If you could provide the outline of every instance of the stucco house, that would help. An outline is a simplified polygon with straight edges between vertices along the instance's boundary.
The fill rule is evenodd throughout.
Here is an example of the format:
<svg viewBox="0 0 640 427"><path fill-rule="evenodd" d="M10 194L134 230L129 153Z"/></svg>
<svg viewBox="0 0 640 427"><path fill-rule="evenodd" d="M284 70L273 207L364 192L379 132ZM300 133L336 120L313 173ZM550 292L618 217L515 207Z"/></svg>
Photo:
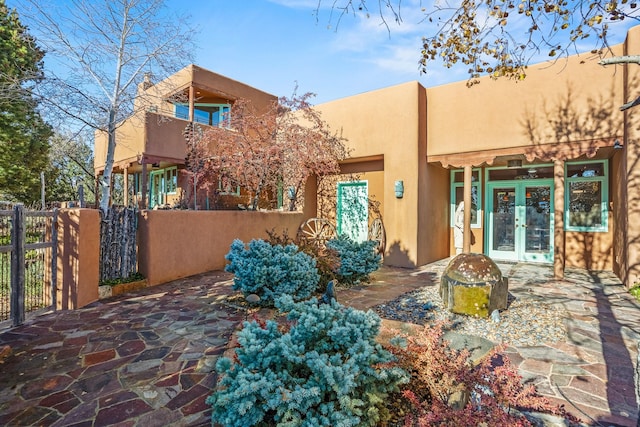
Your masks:
<svg viewBox="0 0 640 427"><path fill-rule="evenodd" d="M124 205L132 204L151 209L160 206L173 206L186 197L190 197L191 188L186 175L179 172L184 169L186 153L185 129L192 121L205 129L211 126L225 126L233 112L233 103L240 98L251 100L253 107L266 109L277 100L275 96L192 64L166 79L157 83L146 81L139 85L134 108L134 114L118 126L116 134L116 144L113 173L124 175L124 187L134 189L125 193ZM229 188L221 188L199 191L197 199L201 209L207 209L215 196L219 204L236 205L243 200L237 186ZM106 159L107 135L101 131L95 134L94 169L96 177L103 173Z"/></svg>
<svg viewBox="0 0 640 427"><path fill-rule="evenodd" d="M343 133L353 151L350 159L343 164L343 172L361 174L360 194L380 201L386 230L385 264L409 267L422 265L454 254L455 210L467 197L466 206L464 249L504 260L553 263L556 276L562 277L566 266L585 267L594 270L612 270L629 286L640 278L640 175L638 106L621 112L620 107L640 94L637 66L601 66L593 55L585 54L529 67L525 81L481 79L481 83L469 88L466 81L427 88L415 81L318 105L326 121ZM637 54L640 50L640 26L629 30L625 43L612 47L610 56Z"/></svg>
<svg viewBox="0 0 640 427"><path fill-rule="evenodd" d="M455 254L455 225L464 230L463 249L503 260L552 263L557 276L562 278L565 267L576 266L596 270L613 270L628 287L640 279L640 156L638 107L622 111L619 107L640 95L640 77L636 66L602 66L590 55L577 55L550 63L529 66L525 81L483 78L480 83L468 89L466 81L426 88L416 81L343 98L316 106L333 129L340 129L351 150L351 157L341 165L343 174L358 173L359 182L338 182L336 222L340 230L342 208L362 209L363 229L368 221L366 203L356 200L370 198L377 200L386 231L385 265L415 267ZM151 102L117 131L116 171L135 177L137 198L143 206L172 202L172 191L181 184L173 169L184 163L184 140L181 132L190 119L206 118L208 126L215 126L218 112L233 111L233 100L245 96L265 105L276 97L192 65L161 83L141 86L141 93L153 95L157 101ZM626 42L612 47L609 56L640 53L640 26L628 31ZM306 216L317 214L314 188L306 188L305 205ZM96 174L104 167L104 139L96 138ZM456 223L455 212L464 201L464 217Z"/></svg>

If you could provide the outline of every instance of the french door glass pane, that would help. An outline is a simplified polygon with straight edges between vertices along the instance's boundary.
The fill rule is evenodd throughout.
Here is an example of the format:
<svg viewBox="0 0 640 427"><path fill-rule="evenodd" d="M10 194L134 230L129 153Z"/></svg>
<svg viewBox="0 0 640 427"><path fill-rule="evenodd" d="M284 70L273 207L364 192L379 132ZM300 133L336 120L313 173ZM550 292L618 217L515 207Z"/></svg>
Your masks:
<svg viewBox="0 0 640 427"><path fill-rule="evenodd" d="M514 188L493 188L493 225L492 229L493 233L493 250L500 251L515 251L515 215L516 211L515 198L516 194Z"/></svg>
<svg viewBox="0 0 640 427"><path fill-rule="evenodd" d="M525 222L526 226L525 241L525 252L536 252L545 253L550 250L550 187L545 186L543 187L526 187L526 217Z"/></svg>

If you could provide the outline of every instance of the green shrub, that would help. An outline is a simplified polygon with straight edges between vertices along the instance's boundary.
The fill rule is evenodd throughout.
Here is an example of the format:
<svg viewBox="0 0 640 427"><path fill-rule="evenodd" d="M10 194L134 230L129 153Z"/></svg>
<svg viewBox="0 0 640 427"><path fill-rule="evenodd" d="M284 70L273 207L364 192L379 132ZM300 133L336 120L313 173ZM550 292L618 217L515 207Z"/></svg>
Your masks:
<svg viewBox="0 0 640 427"><path fill-rule="evenodd" d="M272 245L262 240L252 240L247 246L241 241L237 239L232 242L230 252L225 256L229 262L225 269L235 275L233 289L242 291L244 295L255 294L259 296L263 305L271 306L276 298L283 295L289 295L297 301L309 298L318 285L319 277L314 259L298 250L297 246L292 244L284 246L280 245Z"/></svg>
<svg viewBox="0 0 640 427"><path fill-rule="evenodd" d="M144 275L138 272L130 274L128 277L123 278L107 279L99 281L102 287L103 285L114 286L120 284L129 283L145 279Z"/></svg>
<svg viewBox="0 0 640 427"><path fill-rule="evenodd" d="M344 235L327 242L327 248L336 252L340 261L338 269L335 271L338 282L342 285L347 286L369 281L369 274L377 270L380 266L381 256L375 250L377 243L373 241L365 241L361 243L355 242Z"/></svg>
<svg viewBox="0 0 640 427"><path fill-rule="evenodd" d="M634 296L640 303L640 284L635 284L629 291L632 296Z"/></svg>
<svg viewBox="0 0 640 427"><path fill-rule="evenodd" d="M376 426L387 414L384 409L385 399L389 393L397 391L399 384L408 382L408 375L401 368L385 365L392 360L392 355L374 340L379 332L380 319L375 313L346 308L334 301L330 304L318 304L316 298L295 304L289 295L276 300L276 306L283 311L288 311L289 326L282 328L275 321L259 322L245 322L244 327L238 334L238 346L234 360L219 358L216 369L222 374L215 393L206 400L212 407L212 422L227 426Z"/></svg>

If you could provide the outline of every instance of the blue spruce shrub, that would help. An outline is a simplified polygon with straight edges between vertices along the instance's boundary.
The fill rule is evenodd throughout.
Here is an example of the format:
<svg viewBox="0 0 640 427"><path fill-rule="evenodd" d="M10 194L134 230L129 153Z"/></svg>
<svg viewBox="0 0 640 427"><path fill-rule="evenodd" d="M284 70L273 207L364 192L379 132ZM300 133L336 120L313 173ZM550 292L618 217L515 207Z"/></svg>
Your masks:
<svg viewBox="0 0 640 427"><path fill-rule="evenodd" d="M345 235L342 235L327 242L326 247L336 251L340 260L339 268L335 271L338 282L343 285L352 285L369 281L369 274L377 270L380 266L381 256L375 250L377 243L369 240L361 243L355 242Z"/></svg>
<svg viewBox="0 0 640 427"><path fill-rule="evenodd" d="M284 246L280 245L272 245L262 240L252 240L247 246L240 240L236 239L232 242L229 253L225 257L229 262L225 269L235 275L233 289L242 291L244 295L255 294L259 296L263 305L273 305L274 300L281 295L291 295L295 301L309 298L318 286L319 277L316 267L316 260L304 253L299 252L297 246L292 244Z"/></svg>
<svg viewBox="0 0 640 427"><path fill-rule="evenodd" d="M398 386L408 382L408 374L400 368L386 365L394 357L375 341L381 320L373 311L364 312L342 306L334 300L329 304L319 304L315 298L295 304L289 295L276 300L277 309L288 312L289 328L284 330L273 320L265 323L245 322L244 327L238 334L235 362L227 358L219 358L216 368L222 375L215 392L206 400L212 407L212 422L224 426L304 426L308 427L327 426L375 426L385 417L384 403L388 394L398 390Z"/></svg>

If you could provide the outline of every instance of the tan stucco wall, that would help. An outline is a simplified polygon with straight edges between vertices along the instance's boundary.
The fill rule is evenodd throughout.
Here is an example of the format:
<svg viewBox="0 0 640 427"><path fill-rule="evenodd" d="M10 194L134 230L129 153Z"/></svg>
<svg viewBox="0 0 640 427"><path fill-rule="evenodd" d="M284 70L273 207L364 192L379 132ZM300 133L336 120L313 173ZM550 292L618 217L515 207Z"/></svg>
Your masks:
<svg viewBox="0 0 640 427"><path fill-rule="evenodd" d="M116 145L114 153L114 162L116 164L125 160L130 161L135 158L145 150L145 126L144 121L145 113L141 112L124 121L116 130ZM106 162L107 148L107 132L96 132L94 136L95 140L94 151L94 169L102 171Z"/></svg>
<svg viewBox="0 0 640 427"><path fill-rule="evenodd" d="M387 253L385 257L385 264L408 267L418 265L419 248L418 216L419 208L419 176L424 159L421 155L417 142L424 139L420 134L420 102L423 89L416 81L322 104L316 107L322 114L323 119L335 130L340 130L347 141L347 145L352 148L351 157L355 158L376 156L384 158L384 217L387 239ZM403 198L395 198L394 185L395 180L403 180L405 192Z"/></svg>
<svg viewBox="0 0 640 427"><path fill-rule="evenodd" d="M640 109L640 105L625 111L626 120L624 148L624 156L621 162L620 178L623 190L621 203L621 207L624 211L626 218L622 218L619 235L623 237L621 243L625 247L614 251L622 257L617 264L618 274L628 287L640 281ZM637 90L640 84L640 71L635 63L624 67L627 83L627 90L625 101L635 100L639 94ZM640 54L640 25L629 30L625 46L625 53L632 55Z"/></svg>
<svg viewBox="0 0 640 427"><path fill-rule="evenodd" d="M230 211L201 211L162 210L158 211L141 211L138 229L139 263L139 270L147 279L150 286L208 271L223 269L226 263L225 257L233 240L237 238L245 242L255 238L267 238L266 231L273 229L277 232L288 231L289 236L295 236L297 229L304 219L304 215L299 213Z"/></svg>
<svg viewBox="0 0 640 427"><path fill-rule="evenodd" d="M425 158L439 158L446 162L448 156L469 153L498 153L507 148L509 155L530 153L532 147L543 147L534 163L548 163L559 157L565 160L588 159L584 154L594 145L591 141L605 141L609 145L624 136L624 114L617 108L630 98L626 94L622 67L602 67L592 55L585 54L549 63L529 66L527 79L520 82L482 78L480 84L468 89L466 81L425 89L415 82L357 95L318 106L327 122L336 129L341 129L354 158L384 157L385 217L389 253L385 261L392 265L412 266L447 256L454 252L449 224L449 172L437 162L427 165ZM612 211L608 233L565 233L566 265L613 268L615 256L621 260L624 249L614 244L614 236L640 235L640 197L633 196L640 185L626 184L625 163L617 159L610 163L611 184L622 182L630 198L613 189L610 193ZM638 199L638 231L632 230L633 226L617 225L626 215L624 201ZM483 252L484 229L473 229L476 239L471 251ZM393 181L403 179L406 197L397 200L393 195ZM613 46L610 56L623 53L623 45ZM631 258L636 259L640 275L640 258L630 253ZM616 269L624 270L624 261L618 261ZM636 165L637 154L626 160ZM629 49L635 53L640 52L638 46ZM640 254L640 237L637 250Z"/></svg>
<svg viewBox="0 0 640 427"><path fill-rule="evenodd" d="M613 270L613 252L612 248L613 242L612 236L613 236L612 228L610 225L609 232L590 233L565 231L565 241L566 267L574 267L585 268L593 270ZM611 221L612 216L611 214L608 221Z"/></svg>
<svg viewBox="0 0 640 427"><path fill-rule="evenodd" d="M187 90L191 86L208 94L206 98L196 92L194 95L199 98L197 102L210 102L231 103L240 98L249 99L259 111L264 111L277 100L275 96L250 86L192 64L166 79L145 89L140 89L136 98L133 115L120 124L116 132L116 144L114 164L127 163L142 153L152 157L180 163L185 158L185 143L182 132L189 121L171 118L174 114L174 105L166 99L168 95ZM103 170L106 159L107 141L105 132L95 132L94 168L98 171ZM151 108L158 113L150 113ZM186 102L187 98L180 101Z"/></svg>
<svg viewBox="0 0 640 427"><path fill-rule="evenodd" d="M154 105L162 114L173 115L173 107L170 103L165 101L166 96L186 89L192 85L208 93L215 94L215 98L201 99L200 102L232 102L240 98L251 99L253 105L259 109L266 108L278 98L268 93L198 66L191 64L164 80L146 89L137 99L138 107L142 109L147 109L149 105Z"/></svg>
<svg viewBox="0 0 640 427"><path fill-rule="evenodd" d="M88 209L60 210L58 217L58 236L57 257L58 261L57 278L57 308L63 310L80 308L98 299L100 235L100 216L98 210Z"/></svg>
<svg viewBox="0 0 640 427"><path fill-rule="evenodd" d="M583 139L587 140L618 135L622 135L623 114L616 108L623 104L623 74L619 67L601 67L592 55L586 54L558 60L555 64L530 65L525 80L517 82L505 79L493 80L487 77L480 79L481 83L470 88L463 81L427 89L428 121L428 152L429 156L513 147L525 147L533 144L524 125L526 118L534 123L543 143L553 143L563 140L567 141ZM572 123L558 134L550 129L549 119L557 119L558 108L567 98L570 90L570 106L581 121L590 118L584 117L595 103L602 103L608 106L613 124L603 123L591 129L588 123ZM621 46L613 46L613 52L621 53Z"/></svg>

